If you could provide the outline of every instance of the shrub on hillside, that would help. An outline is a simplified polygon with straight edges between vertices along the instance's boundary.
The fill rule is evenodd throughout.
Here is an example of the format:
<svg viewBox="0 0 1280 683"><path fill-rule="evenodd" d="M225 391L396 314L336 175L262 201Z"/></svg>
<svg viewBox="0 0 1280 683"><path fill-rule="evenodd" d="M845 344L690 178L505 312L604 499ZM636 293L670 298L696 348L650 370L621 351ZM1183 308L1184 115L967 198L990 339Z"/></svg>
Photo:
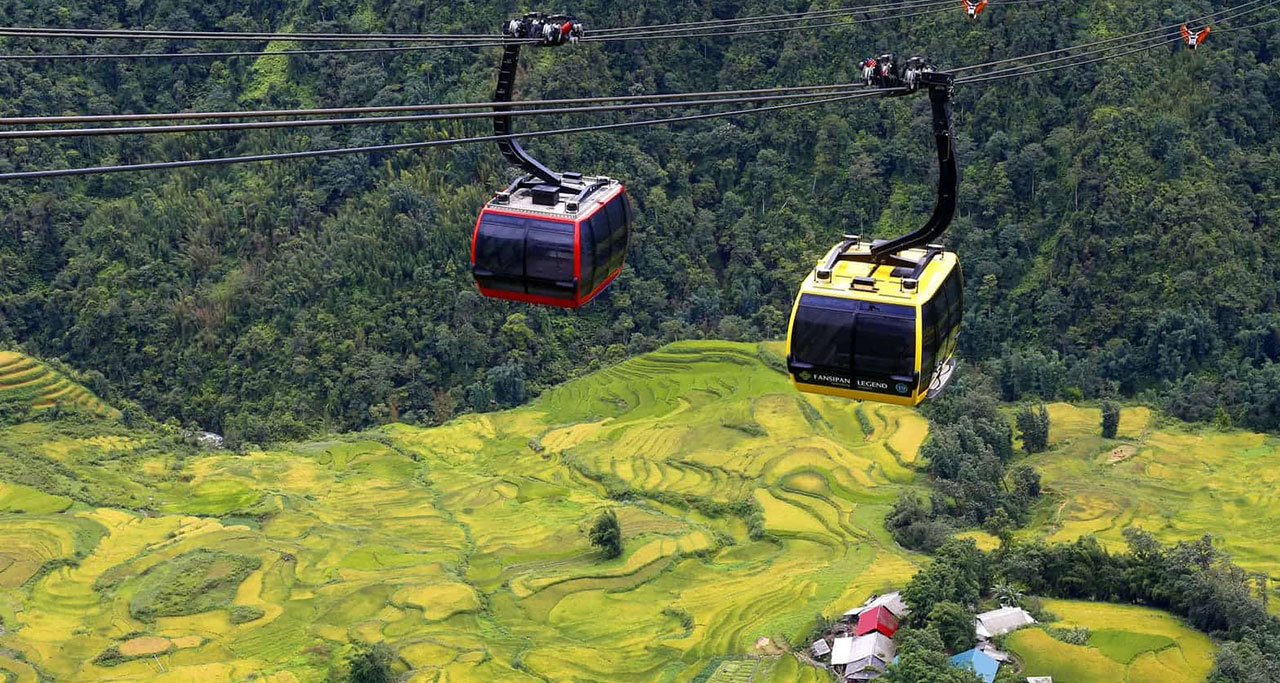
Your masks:
<svg viewBox="0 0 1280 683"><path fill-rule="evenodd" d="M140 576L138 591L129 602L131 616L143 621L152 621L158 617L190 615L222 608L231 603L240 584L250 573L261 566L261 560L255 557L206 548L202 548L176 556L149 569Z"/></svg>
<svg viewBox="0 0 1280 683"><path fill-rule="evenodd" d="M230 610L229 619L232 624L242 624L258 620L264 616L264 611L259 607L248 605L236 605Z"/></svg>
<svg viewBox="0 0 1280 683"><path fill-rule="evenodd" d="M1114 403L1107 401L1102 404L1102 416L1101 420L1102 436L1109 439L1115 438L1120 420L1120 411L1119 406Z"/></svg>
<svg viewBox="0 0 1280 683"><path fill-rule="evenodd" d="M358 643L347 661L349 673L348 678L349 683L390 683L396 678L392 667L395 660L395 652L385 643L380 642L375 644Z"/></svg>
<svg viewBox="0 0 1280 683"><path fill-rule="evenodd" d="M606 559L614 559L622 554L622 541L620 525L616 515L613 510L606 510L597 517L589 534L590 542L601 550Z"/></svg>

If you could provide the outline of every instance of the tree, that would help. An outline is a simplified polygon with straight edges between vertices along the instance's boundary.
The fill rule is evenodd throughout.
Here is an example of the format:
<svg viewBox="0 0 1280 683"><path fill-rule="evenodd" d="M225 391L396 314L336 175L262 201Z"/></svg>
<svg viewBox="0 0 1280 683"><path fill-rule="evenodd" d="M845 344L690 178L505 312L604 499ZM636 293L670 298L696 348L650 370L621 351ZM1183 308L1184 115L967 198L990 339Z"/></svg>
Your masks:
<svg viewBox="0 0 1280 683"><path fill-rule="evenodd" d="M1047 450L1050 424L1050 419L1046 408L1042 403L1037 409L1027 405L1020 409L1016 417L1017 426L1021 434L1024 449L1029 455Z"/></svg>
<svg viewBox="0 0 1280 683"><path fill-rule="evenodd" d="M601 549L605 559L614 559L622 554L623 546L620 525L617 517L613 509L602 511L596 519L590 531L589 536L591 544Z"/></svg>
<svg viewBox="0 0 1280 683"><path fill-rule="evenodd" d="M952 653L962 652L971 648L976 644L976 635L973 616L960 604L948 600L935 604L928 616L928 622L930 626L936 629L946 649Z"/></svg>
<svg viewBox="0 0 1280 683"><path fill-rule="evenodd" d="M1007 544L1012 538L1015 522L1003 508L999 508L985 520L983 526L986 531L999 539L1002 544Z"/></svg>
<svg viewBox="0 0 1280 683"><path fill-rule="evenodd" d="M885 521L885 525L899 544L906 548L928 553L934 551L950 537L954 529L947 521L935 518L932 512L914 491L903 491Z"/></svg>
<svg viewBox="0 0 1280 683"><path fill-rule="evenodd" d="M1021 465L1013 469L1011 475L1013 482L1015 491L1029 499L1034 499L1039 497L1041 493L1041 479L1039 473L1032 467L1025 465Z"/></svg>
<svg viewBox="0 0 1280 683"><path fill-rule="evenodd" d="M885 676L879 680L889 683L980 683L981 679L972 670L963 670L950 666L943 641L935 628L915 628L907 627L899 631L894 638L898 648L897 661L886 669Z"/></svg>
<svg viewBox="0 0 1280 683"><path fill-rule="evenodd" d="M993 588L993 593L997 600L1004 606L1015 606L1020 607L1024 596L1022 591L1015 585L1007 581L996 584Z"/></svg>
<svg viewBox="0 0 1280 683"><path fill-rule="evenodd" d="M1115 438L1120 420L1120 410L1118 405L1110 401L1104 401L1102 404L1102 413L1101 424L1103 437L1109 439Z"/></svg>
<svg viewBox="0 0 1280 683"><path fill-rule="evenodd" d="M385 643L381 642L374 644L361 642L356 644L355 648L347 660L349 672L348 681L352 683L391 683L395 678L392 666L395 659L395 652Z"/></svg>

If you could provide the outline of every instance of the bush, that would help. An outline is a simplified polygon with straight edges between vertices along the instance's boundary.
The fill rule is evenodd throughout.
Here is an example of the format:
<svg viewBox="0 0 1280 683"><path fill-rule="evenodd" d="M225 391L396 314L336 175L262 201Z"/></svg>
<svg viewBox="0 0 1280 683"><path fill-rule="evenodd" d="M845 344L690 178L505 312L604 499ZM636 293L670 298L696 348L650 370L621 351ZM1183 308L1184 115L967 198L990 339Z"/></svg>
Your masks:
<svg viewBox="0 0 1280 683"><path fill-rule="evenodd" d="M1055 639L1068 644L1083 646L1087 644L1091 636L1091 632L1089 628L1085 627L1078 627L1068 628L1048 626L1044 626L1043 629L1046 633Z"/></svg>
<svg viewBox="0 0 1280 683"><path fill-rule="evenodd" d="M928 616L928 623L936 629L947 650L953 653L961 652L972 648L976 643L976 636L973 616L960 604L949 601L935 603Z"/></svg>
<svg viewBox="0 0 1280 683"><path fill-rule="evenodd" d="M1102 436L1108 439L1115 438L1120 420L1120 408L1114 403L1107 401L1102 404L1102 416L1101 420Z"/></svg>
<svg viewBox="0 0 1280 683"><path fill-rule="evenodd" d="M935 518L917 494L913 492L903 492L886 519L885 524L897 542L905 548L922 552L931 553L943 544L954 532L953 526L941 518Z"/></svg>
<svg viewBox="0 0 1280 683"><path fill-rule="evenodd" d="M230 611L230 622L233 624L242 624L258 620L264 616L264 611L256 606L244 605L236 605Z"/></svg>
<svg viewBox="0 0 1280 683"><path fill-rule="evenodd" d="M591 544L601 549L606 560L621 556L623 548L620 524L614 511L610 509L603 512L596 518L589 535Z"/></svg>
<svg viewBox="0 0 1280 683"><path fill-rule="evenodd" d="M347 661L349 672L348 679L349 683L391 683L395 678L392 666L395 660L395 653L387 644L381 642L376 644L358 643Z"/></svg>
<svg viewBox="0 0 1280 683"><path fill-rule="evenodd" d="M1024 406L1018 413L1016 417L1017 426L1021 434L1024 450L1029 454L1039 453L1047 449L1050 425L1050 419L1046 407L1042 404L1034 410L1031 406Z"/></svg>
<svg viewBox="0 0 1280 683"><path fill-rule="evenodd" d="M158 617L190 615L221 608L231 603L240 584L250 573L261 566L261 561L255 557L202 548L179 555L149 569L139 577L140 585L138 592L129 603L130 614L141 621L152 621Z"/></svg>

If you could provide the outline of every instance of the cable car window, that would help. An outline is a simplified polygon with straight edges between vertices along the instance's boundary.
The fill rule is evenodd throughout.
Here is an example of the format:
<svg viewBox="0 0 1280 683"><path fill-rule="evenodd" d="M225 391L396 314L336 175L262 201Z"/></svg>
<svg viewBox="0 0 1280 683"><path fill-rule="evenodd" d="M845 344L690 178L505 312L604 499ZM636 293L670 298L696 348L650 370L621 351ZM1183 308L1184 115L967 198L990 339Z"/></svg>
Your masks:
<svg viewBox="0 0 1280 683"><path fill-rule="evenodd" d="M854 364L857 374L894 375L911 375L915 370L915 332L914 319L867 313L860 313L857 317L857 329Z"/></svg>
<svg viewBox="0 0 1280 683"><path fill-rule="evenodd" d="M920 367L922 374L929 375L935 363L940 342L939 333L939 317L937 312L938 306L935 298L925 302L921 307L921 362Z"/></svg>
<svg viewBox="0 0 1280 683"><path fill-rule="evenodd" d="M791 351L794 359L798 362L819 367L847 370L851 367L854 318L857 301L810 295L804 295L796 312Z"/></svg>
<svg viewBox="0 0 1280 683"><path fill-rule="evenodd" d="M612 236L611 247L610 271L614 270L621 266L624 260L627 246L628 217L625 205L626 200L624 195L620 194L607 203L602 212L607 212L610 232Z"/></svg>
<svg viewBox="0 0 1280 683"><path fill-rule="evenodd" d="M957 265L949 275L944 285L949 291L949 295L951 307L950 314L950 322L952 327L959 326L961 321L963 306L963 297L962 276Z"/></svg>
<svg viewBox="0 0 1280 683"><path fill-rule="evenodd" d="M568 224L561 224L564 228L553 230L532 228L528 231L526 239L525 267L528 280L529 292L554 296L573 296L574 262L572 227Z"/></svg>
<svg viewBox="0 0 1280 683"><path fill-rule="evenodd" d="M580 282L579 287L580 294L585 295L593 291L600 281L595 277L596 258L595 253L595 239L588 221L581 221L578 228L579 234Z"/></svg>
<svg viewBox="0 0 1280 683"><path fill-rule="evenodd" d="M595 278L597 282L603 282L612 270L611 263L611 244L614 236L610 230L608 221L604 210L600 210L589 220L595 241L596 267Z"/></svg>
<svg viewBox="0 0 1280 683"><path fill-rule="evenodd" d="M525 237L525 220L517 217L489 213L482 219L476 243L476 269L487 272L483 277L486 286L523 292Z"/></svg>

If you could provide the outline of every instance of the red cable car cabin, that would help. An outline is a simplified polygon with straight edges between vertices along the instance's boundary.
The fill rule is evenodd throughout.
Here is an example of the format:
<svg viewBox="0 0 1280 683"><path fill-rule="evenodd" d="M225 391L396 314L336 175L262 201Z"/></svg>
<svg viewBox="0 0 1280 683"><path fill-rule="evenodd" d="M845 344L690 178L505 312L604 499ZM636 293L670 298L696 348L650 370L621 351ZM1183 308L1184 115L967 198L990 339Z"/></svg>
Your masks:
<svg viewBox="0 0 1280 683"><path fill-rule="evenodd" d="M574 173L564 173L562 186L518 181L485 205L474 228L471 260L473 275L483 296L577 309L600 293L621 271L628 243L631 208L622 183L608 178L584 178Z"/></svg>

